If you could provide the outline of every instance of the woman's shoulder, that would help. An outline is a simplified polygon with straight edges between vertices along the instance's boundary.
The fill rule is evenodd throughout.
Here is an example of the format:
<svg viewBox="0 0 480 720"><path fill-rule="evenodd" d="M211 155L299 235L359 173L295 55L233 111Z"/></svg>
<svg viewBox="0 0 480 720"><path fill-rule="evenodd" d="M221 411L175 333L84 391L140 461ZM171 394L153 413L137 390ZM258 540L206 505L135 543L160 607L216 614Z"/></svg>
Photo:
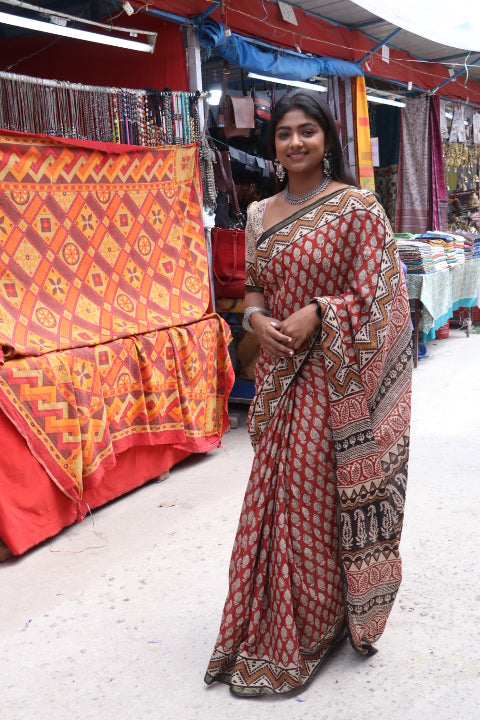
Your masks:
<svg viewBox="0 0 480 720"><path fill-rule="evenodd" d="M348 207L350 211L355 210L360 212L364 211L368 213L371 212L377 215L383 215L385 212L378 195L375 191L362 187L350 185L350 186L345 187L343 197L343 208L348 208L344 201L348 201Z"/></svg>
<svg viewBox="0 0 480 720"><path fill-rule="evenodd" d="M370 189L364 187L353 185L349 185L344 188L346 194L350 195L351 197L355 197L368 203L379 203L378 197L376 192Z"/></svg>
<svg viewBox="0 0 480 720"><path fill-rule="evenodd" d="M265 211L265 208L269 198L264 198L257 201L253 201L248 205L247 210L247 215L253 219L256 215L261 215L262 219Z"/></svg>

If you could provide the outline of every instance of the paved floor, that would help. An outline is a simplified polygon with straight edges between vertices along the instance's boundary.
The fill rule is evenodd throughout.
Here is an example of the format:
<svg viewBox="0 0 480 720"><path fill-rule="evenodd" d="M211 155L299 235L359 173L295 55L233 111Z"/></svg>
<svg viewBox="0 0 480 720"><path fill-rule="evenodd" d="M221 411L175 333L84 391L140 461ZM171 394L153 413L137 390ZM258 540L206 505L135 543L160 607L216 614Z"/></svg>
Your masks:
<svg viewBox="0 0 480 720"><path fill-rule="evenodd" d="M480 578L478 563L480 499L480 336L453 331L450 338L428 344L429 355L415 369L411 464L403 541L404 581L376 656L363 660L345 643L298 697L249 700L233 698L225 686L204 687L203 676L216 635L226 591L228 562L252 455L245 427L245 408L239 407L240 427L226 434L222 447L206 456L191 458L172 470L169 480L152 483L94 513L94 525L90 517L22 557L0 565L0 720L261 720L366 720L376 716L390 720L461 720L480 717Z"/></svg>

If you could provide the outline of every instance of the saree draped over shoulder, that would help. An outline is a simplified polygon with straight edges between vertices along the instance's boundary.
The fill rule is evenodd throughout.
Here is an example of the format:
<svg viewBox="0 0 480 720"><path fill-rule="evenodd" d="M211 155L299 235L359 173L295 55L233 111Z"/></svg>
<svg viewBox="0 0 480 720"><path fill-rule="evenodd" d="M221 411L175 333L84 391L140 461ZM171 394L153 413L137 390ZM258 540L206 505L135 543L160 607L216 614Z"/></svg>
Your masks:
<svg viewBox="0 0 480 720"><path fill-rule="evenodd" d="M205 679L208 684L218 680L228 683L234 693L252 694L292 691L307 682L332 649L347 633L354 648L365 655L375 651L372 645L382 634L401 580L400 542L407 479L412 361L409 301L392 231L383 210L371 192L351 187L323 197L263 233L261 223L265 201L250 205L247 226L247 288L261 290L274 318L282 319L321 296L322 321L318 332L292 357L273 361L262 352L256 367L256 394L249 411L248 423L255 454L231 559L228 592L219 634Z"/></svg>

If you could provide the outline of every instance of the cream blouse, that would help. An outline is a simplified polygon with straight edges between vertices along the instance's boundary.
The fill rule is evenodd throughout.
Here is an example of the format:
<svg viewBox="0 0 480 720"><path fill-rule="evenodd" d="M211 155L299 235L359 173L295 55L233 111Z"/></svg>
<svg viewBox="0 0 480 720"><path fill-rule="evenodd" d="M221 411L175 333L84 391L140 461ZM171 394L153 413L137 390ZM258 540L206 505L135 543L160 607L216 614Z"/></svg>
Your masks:
<svg viewBox="0 0 480 720"><path fill-rule="evenodd" d="M264 231L263 226L263 220L268 199L268 197L259 201L254 201L247 207L247 218L245 230L245 248L246 270L246 290L254 290L263 292L263 288L259 287L257 283L255 260L256 248L258 239Z"/></svg>

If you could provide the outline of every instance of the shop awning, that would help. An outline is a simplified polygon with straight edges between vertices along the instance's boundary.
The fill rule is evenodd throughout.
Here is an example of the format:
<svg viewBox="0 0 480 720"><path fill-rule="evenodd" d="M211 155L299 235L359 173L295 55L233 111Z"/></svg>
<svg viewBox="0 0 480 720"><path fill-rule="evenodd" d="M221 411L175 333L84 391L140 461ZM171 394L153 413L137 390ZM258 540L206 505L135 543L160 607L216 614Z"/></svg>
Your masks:
<svg viewBox="0 0 480 720"><path fill-rule="evenodd" d="M328 75L348 77L364 75L361 65L343 60L326 57L307 56L291 51L282 51L274 48L258 47L250 40L232 32L227 35L225 26L212 19L206 19L195 29L200 43L203 47L211 51L216 50L225 60L247 71L257 72L272 77L279 77L289 80L307 80L317 76Z"/></svg>
<svg viewBox="0 0 480 720"><path fill-rule="evenodd" d="M147 13L160 12L165 19L184 21L194 27L207 13L209 18L225 25L235 34L255 40L261 48L263 43L293 53L299 49L306 57L334 57L363 68L367 76L397 84L424 92L438 92L439 95L480 105L480 59L479 10L473 0L461 0L448 6L445 0L407 0L401 3L396 2L398 13L390 15L391 3L383 0L368 0L332 2L332 0L287 0L295 16L294 23L283 18L280 4L271 0L251 0L216 2L208 0L150 0ZM430 29L420 22L426 17L430 23ZM444 35L431 31L439 25ZM465 39L458 39L460 29ZM172 9L178 15L173 18Z"/></svg>

